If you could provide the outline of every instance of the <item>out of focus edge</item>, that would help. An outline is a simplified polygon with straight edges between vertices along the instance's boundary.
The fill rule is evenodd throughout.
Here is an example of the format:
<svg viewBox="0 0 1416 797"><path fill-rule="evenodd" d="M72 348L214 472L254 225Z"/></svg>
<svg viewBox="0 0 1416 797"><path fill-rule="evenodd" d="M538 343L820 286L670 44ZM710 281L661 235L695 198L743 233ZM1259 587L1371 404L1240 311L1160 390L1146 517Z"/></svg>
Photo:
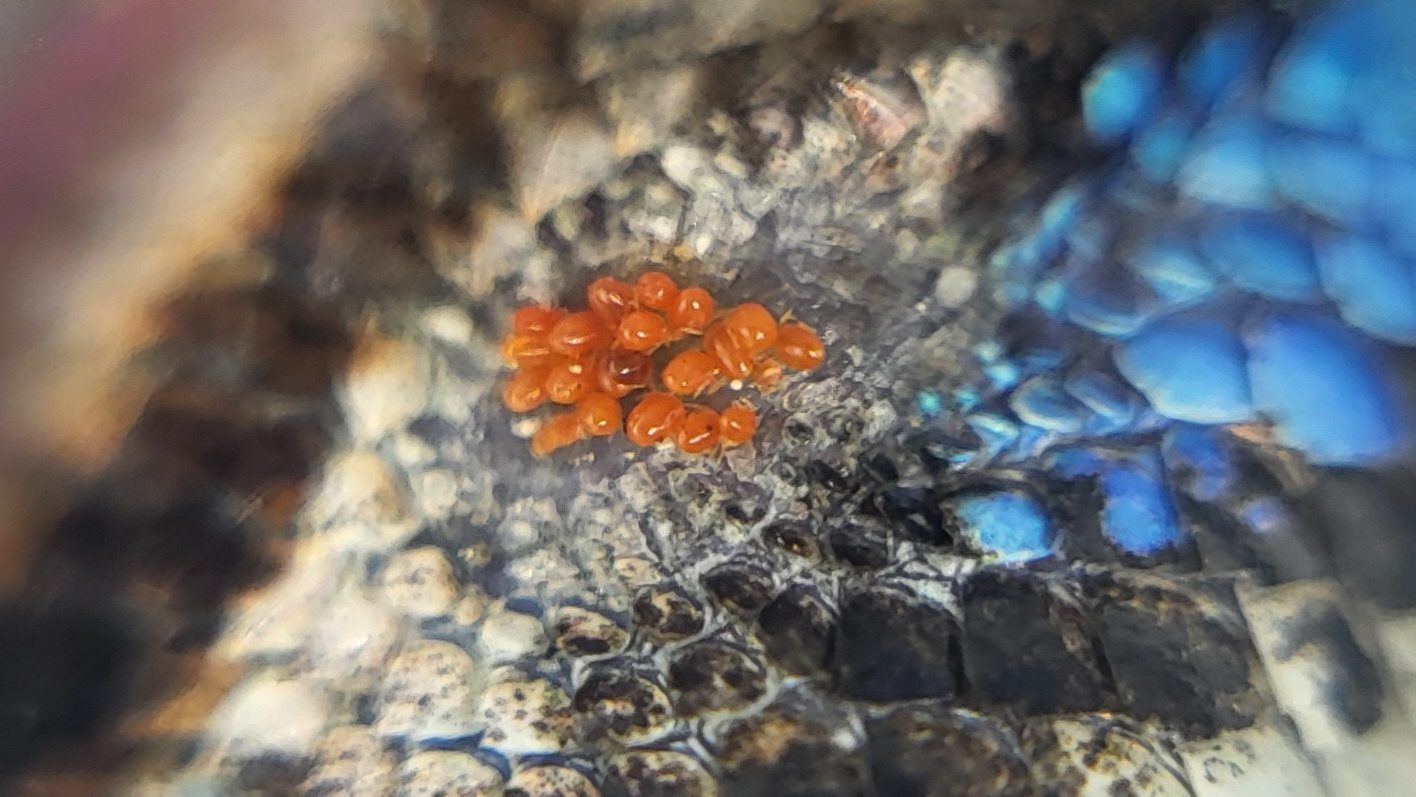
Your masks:
<svg viewBox="0 0 1416 797"><path fill-rule="evenodd" d="M0 265L6 288L0 292L0 510L0 593L23 579L35 536L63 506L68 487L93 474L111 454L146 397L147 381L125 363L151 338L150 308L186 284L194 265L253 230L272 210L273 190L299 156L322 114L372 63L375 3L369 0L123 0L99 3L24 3L6 10L7 31L23 31L0 40Z"/></svg>

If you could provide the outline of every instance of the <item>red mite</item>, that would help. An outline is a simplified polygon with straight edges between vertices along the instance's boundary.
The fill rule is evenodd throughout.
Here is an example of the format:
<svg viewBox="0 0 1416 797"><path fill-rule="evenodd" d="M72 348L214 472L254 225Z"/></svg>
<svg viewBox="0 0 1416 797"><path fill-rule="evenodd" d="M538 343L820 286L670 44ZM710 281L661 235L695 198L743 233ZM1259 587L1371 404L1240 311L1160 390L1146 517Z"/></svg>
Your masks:
<svg viewBox="0 0 1416 797"><path fill-rule="evenodd" d="M744 402L737 402L724 410L719 416L719 437L723 446L735 446L745 443L755 435L757 427L757 416L752 407Z"/></svg>
<svg viewBox="0 0 1416 797"><path fill-rule="evenodd" d="M583 398L576 408L576 414L583 432L591 437L612 436L622 426L622 411L618 400L605 393L591 393Z"/></svg>
<svg viewBox="0 0 1416 797"><path fill-rule="evenodd" d="M566 357L576 358L586 356L608 342L607 331L603 322L592 312L578 312L569 314L558 320L550 330L547 340L551 350Z"/></svg>
<svg viewBox="0 0 1416 797"><path fill-rule="evenodd" d="M685 334L701 334L712 320L714 309L713 298L704 289L693 287L680 292L669 315L669 325L672 331L680 337Z"/></svg>
<svg viewBox="0 0 1416 797"><path fill-rule="evenodd" d="M586 435L582 427L580 419L575 411L568 411L549 417L532 438L531 445L532 453L538 457L543 457L560 448L571 445L584 439Z"/></svg>
<svg viewBox="0 0 1416 797"><path fill-rule="evenodd" d="M730 313L723 323L728 336L740 348L750 355L757 355L772 347L777 342L778 328L776 320L761 304L748 303L739 306Z"/></svg>
<svg viewBox="0 0 1416 797"><path fill-rule="evenodd" d="M770 356L764 358L757 363L753 376L753 382L762 392L770 392L779 386L784 376L782 364Z"/></svg>
<svg viewBox="0 0 1416 797"><path fill-rule="evenodd" d="M750 354L734 342L724 325L720 323L710 327L704 336L704 348L710 354L720 370L728 379L744 379L753 372L753 361Z"/></svg>
<svg viewBox="0 0 1416 797"><path fill-rule="evenodd" d="M612 277L602 277L592 282L587 290L587 300L592 312L607 324L614 325L626 313L632 309L635 299L635 288Z"/></svg>
<svg viewBox="0 0 1416 797"><path fill-rule="evenodd" d="M621 348L636 352L650 352L657 348L667 340L669 332L667 324L661 316L650 311L636 310L628 313L620 320L617 332L616 341Z"/></svg>
<svg viewBox="0 0 1416 797"><path fill-rule="evenodd" d="M691 349L681 353L672 359L664 368L662 378L664 386L669 392L678 395L697 396L707 389L715 379L718 368L713 358L703 351Z"/></svg>
<svg viewBox="0 0 1416 797"><path fill-rule="evenodd" d="M546 368L522 369L513 374L504 385L502 395L504 405L514 413L528 413L540 407L547 399L545 384Z"/></svg>
<svg viewBox="0 0 1416 797"><path fill-rule="evenodd" d="M750 403L740 399L720 412L704 407L686 408L679 396L698 396L716 391L730 379L735 389L748 379L765 394L783 381L784 367L810 372L824 363L825 345L811 328L796 322L779 323L763 305L750 302L733 308L714 322L715 304L711 294L699 287L682 288L663 272L648 271L632 285L607 276L593 281L587 290L588 310L577 312L534 304L517 310L501 349L504 362L514 370L502 386L502 402L513 413L531 413L550 402L572 408L546 417L531 440L531 450L538 458L591 437L610 437L622 428L632 443L644 447L668 440L685 454L701 454L751 441L758 428L758 415ZM703 335L702 348L688 348L667 359L659 378L667 392L649 392L625 415L619 400L655 381L652 351L688 335Z"/></svg>
<svg viewBox="0 0 1416 797"><path fill-rule="evenodd" d="M819 336L813 330L799 323L790 323L780 326L776 348L780 362L793 369L809 371L818 367L823 363L825 355L825 347Z"/></svg>
<svg viewBox="0 0 1416 797"><path fill-rule="evenodd" d="M647 355L620 349L612 349L599 357L596 363L596 385L599 390L616 398L621 398L640 388L647 386L651 380L653 363Z"/></svg>
<svg viewBox="0 0 1416 797"><path fill-rule="evenodd" d="M680 291L672 278L662 272L654 271L649 271L639 277L635 287L635 296L640 307L667 313L674 307Z"/></svg>
<svg viewBox="0 0 1416 797"><path fill-rule="evenodd" d="M544 378L546 397L554 403L565 405L574 404L591 391L594 384L593 361L564 358L558 358L550 367Z"/></svg>
<svg viewBox="0 0 1416 797"><path fill-rule="evenodd" d="M664 393L650 393L630 412L625 421L625 431L632 443L642 446L650 446L676 435L685 415L683 404L677 397Z"/></svg>
<svg viewBox="0 0 1416 797"><path fill-rule="evenodd" d="M559 309L536 305L520 308L513 316L513 328L516 335L545 339L555 322L565 315L565 311Z"/></svg>
<svg viewBox="0 0 1416 797"><path fill-rule="evenodd" d="M717 445L719 437L720 414L709 409L698 409L686 414L678 431L676 442L679 449L685 453L692 454L706 453Z"/></svg>
<svg viewBox="0 0 1416 797"><path fill-rule="evenodd" d="M502 354L505 364L514 368L524 368L547 364L551 355L551 350L545 337L535 337L527 335L513 334L504 340L502 346Z"/></svg>

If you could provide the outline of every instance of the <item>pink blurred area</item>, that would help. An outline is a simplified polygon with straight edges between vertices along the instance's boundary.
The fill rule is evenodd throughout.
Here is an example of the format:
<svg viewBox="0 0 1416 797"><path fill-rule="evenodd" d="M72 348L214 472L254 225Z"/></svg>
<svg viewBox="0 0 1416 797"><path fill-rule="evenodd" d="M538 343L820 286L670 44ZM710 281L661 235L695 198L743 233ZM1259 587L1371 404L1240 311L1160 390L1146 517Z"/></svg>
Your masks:
<svg viewBox="0 0 1416 797"><path fill-rule="evenodd" d="M189 21L178 16L169 28L153 17L157 10L182 12L183 3L142 0L95 13L78 12L71 6L56 12L31 11L29 17L11 21L33 37L10 39L0 102L0 250L13 251L18 237L44 216L69 182L83 172L85 161L97 157L115 126L141 108L143 76L157 73L177 49L181 30Z"/></svg>
<svg viewBox="0 0 1416 797"><path fill-rule="evenodd" d="M27 506L56 504L56 486L80 481L101 468L144 400L142 381L129 378L128 362L148 341L147 316L154 304L177 292L202 258L238 243L270 213L282 178L297 160L322 115L361 74L377 66L374 0L9 0L0 11L0 275L0 504L12 508L13 518L0 521L0 547L43 522L44 512L25 512Z"/></svg>
<svg viewBox="0 0 1416 797"><path fill-rule="evenodd" d="M146 126L159 122L186 59L197 59L221 41L268 24L281 3L261 0L127 0L123 2L75 3L25 3L7 9L4 72L0 77L0 252L14 252L22 237L60 224L84 188L79 182Z"/></svg>

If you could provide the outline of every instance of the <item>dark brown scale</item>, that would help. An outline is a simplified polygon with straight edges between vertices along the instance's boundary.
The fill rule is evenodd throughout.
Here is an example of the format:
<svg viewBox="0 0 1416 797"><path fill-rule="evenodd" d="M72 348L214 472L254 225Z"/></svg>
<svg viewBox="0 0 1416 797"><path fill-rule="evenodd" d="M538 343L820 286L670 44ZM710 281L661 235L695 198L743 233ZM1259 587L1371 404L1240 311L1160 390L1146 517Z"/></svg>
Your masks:
<svg viewBox="0 0 1416 797"><path fill-rule="evenodd" d="M781 520L768 525L763 531L764 542L790 555L809 560L815 560L819 554L819 548L814 534L807 524L794 520Z"/></svg>
<svg viewBox="0 0 1416 797"><path fill-rule="evenodd" d="M853 699L884 702L924 699L952 699L962 686L956 674L962 668L959 659L959 624L944 607L918 598L904 591L878 587L866 589L849 596L841 607L831 665L837 690Z"/></svg>
<svg viewBox="0 0 1416 797"><path fill-rule="evenodd" d="M704 575L702 581L704 586L717 604L733 614L746 618L754 618L772 599L774 586L771 574L767 569L746 561L734 562L730 561L717 566Z"/></svg>
<svg viewBox="0 0 1416 797"><path fill-rule="evenodd" d="M742 649L716 640L706 640L694 643L683 649L670 664L668 680L675 694L675 708L681 716L694 716L714 712L733 712L745 710L766 692L766 670Z"/></svg>
<svg viewBox="0 0 1416 797"><path fill-rule="evenodd" d="M647 749L632 749L615 756L608 764L603 793L612 797L714 797L720 793L717 783L698 760L690 754L671 750Z"/></svg>
<svg viewBox="0 0 1416 797"><path fill-rule="evenodd" d="M616 661L593 669L573 697L573 709L590 723L614 737L627 739L662 726L672 713L667 697L661 689L638 673Z"/></svg>
<svg viewBox="0 0 1416 797"><path fill-rule="evenodd" d="M882 568L889 564L890 560L889 542L885 532L872 526L858 523L851 523L844 526L832 529L826 537L826 545L837 559L853 566L867 568Z"/></svg>
<svg viewBox="0 0 1416 797"><path fill-rule="evenodd" d="M778 665L791 674L810 676L819 674L830 660L834 642L836 620L833 610L813 586L798 584L790 587L768 604L758 616L758 635L769 655Z"/></svg>
<svg viewBox="0 0 1416 797"><path fill-rule="evenodd" d="M636 596L632 610L633 621L649 635L660 641L675 641L696 635L703 629L705 620L702 608L682 589L671 583L666 583L644 589Z"/></svg>

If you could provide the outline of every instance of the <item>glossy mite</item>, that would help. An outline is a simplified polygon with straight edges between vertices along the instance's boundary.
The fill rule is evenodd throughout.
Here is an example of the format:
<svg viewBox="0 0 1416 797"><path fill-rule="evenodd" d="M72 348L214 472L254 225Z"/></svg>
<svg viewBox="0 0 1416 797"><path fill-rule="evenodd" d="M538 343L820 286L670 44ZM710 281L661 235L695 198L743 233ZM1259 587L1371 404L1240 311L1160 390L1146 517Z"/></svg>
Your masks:
<svg viewBox="0 0 1416 797"><path fill-rule="evenodd" d="M662 379L665 388L672 394L695 396L700 394L712 384L717 374L718 368L714 358L700 350L688 350L677 355L663 368Z"/></svg>
<svg viewBox="0 0 1416 797"><path fill-rule="evenodd" d="M642 308L664 312L670 311L674 306L679 294L679 290L673 279L663 272L655 271L650 271L643 274L638 278L635 288L635 296L638 303Z"/></svg>
<svg viewBox="0 0 1416 797"><path fill-rule="evenodd" d="M606 322L612 324L616 322L633 307L635 290L632 286L611 277L602 277L592 282L587 290L587 300L592 312Z"/></svg>
<svg viewBox="0 0 1416 797"><path fill-rule="evenodd" d="M567 357L580 358L593 352L607 342L607 334L604 324L593 312L575 312L567 315L558 320L551 329L547 339L552 351Z"/></svg>
<svg viewBox="0 0 1416 797"><path fill-rule="evenodd" d="M596 387L601 391L615 398L621 398L639 388L646 387L651 379L653 362L646 354L615 349L601 355L596 364Z"/></svg>
<svg viewBox="0 0 1416 797"><path fill-rule="evenodd" d="M536 305L520 308L513 316L513 329L515 334L535 338L545 338L558 320L565 315L565 311L554 308Z"/></svg>
<svg viewBox="0 0 1416 797"><path fill-rule="evenodd" d="M553 362L546 373L544 382L546 398L558 404L574 404L591 391L594 383L591 361L560 358Z"/></svg>
<svg viewBox="0 0 1416 797"><path fill-rule="evenodd" d="M501 351L503 359L507 365L516 368L533 367L547 363L552 354L545 338L526 335L513 334L504 340Z"/></svg>
<svg viewBox="0 0 1416 797"><path fill-rule="evenodd" d="M623 414L618 400L604 393L597 392L585 396L577 406L576 411L582 431L589 436L596 437L612 435L621 428Z"/></svg>
<svg viewBox="0 0 1416 797"><path fill-rule="evenodd" d="M757 362L753 375L753 382L761 390L765 392L773 390L779 386L784 376L783 368L780 362L771 357L766 357Z"/></svg>
<svg viewBox="0 0 1416 797"><path fill-rule="evenodd" d="M716 324L709 328L704 337L704 348L711 356L723 374L730 379L743 379L752 374L753 362L751 355L735 343L723 324Z"/></svg>
<svg viewBox="0 0 1416 797"><path fill-rule="evenodd" d="M755 303L748 303L736 307L723 322L728 335L737 345L751 355L757 355L773 346L778 338L778 326L774 317L762 305Z"/></svg>
<svg viewBox="0 0 1416 797"><path fill-rule="evenodd" d="M676 334L701 334L712 320L714 309L714 301L705 289L691 287L680 292L669 315L669 324Z"/></svg>
<svg viewBox="0 0 1416 797"><path fill-rule="evenodd" d="M503 386L502 397L504 405L511 411L517 413L525 413L533 411L546 402L547 394L544 385L547 370L543 368L534 368L516 371L508 378Z"/></svg>
<svg viewBox="0 0 1416 797"><path fill-rule="evenodd" d="M676 436L676 442L679 449L685 453L692 454L706 453L718 444L720 421L719 414L709 409L699 409L686 414Z"/></svg>
<svg viewBox="0 0 1416 797"><path fill-rule="evenodd" d="M649 311L637 310L628 313L621 319L617 332L617 342L622 348L635 352L647 352L655 349L667 340L669 332L667 324L661 316Z"/></svg>
<svg viewBox="0 0 1416 797"><path fill-rule="evenodd" d="M628 395L637 389L647 386L652 376L653 361L645 354L615 348L608 351L602 351L595 359L593 365L594 389L600 392L606 393L617 399Z"/></svg>
<svg viewBox="0 0 1416 797"><path fill-rule="evenodd" d="M730 406L723 411L719 418L719 436L723 445L728 446L735 446L747 442L755 435L757 427L757 416L752 407L744 403L740 402Z"/></svg>
<svg viewBox="0 0 1416 797"><path fill-rule="evenodd" d="M543 457L560 448L571 445L584 439L586 436L577 413L572 410L549 417L532 437L531 449L534 456Z"/></svg>
<svg viewBox="0 0 1416 797"><path fill-rule="evenodd" d="M801 324L790 323L780 326L777 344L777 356L783 364L793 369L810 371L820 366L824 361L825 349L821 338L809 328Z"/></svg>
<svg viewBox="0 0 1416 797"><path fill-rule="evenodd" d="M649 393L630 412L625 421L626 434L632 443L642 446L650 446L676 434L685 417L685 410L681 401L674 396L664 393Z"/></svg>

